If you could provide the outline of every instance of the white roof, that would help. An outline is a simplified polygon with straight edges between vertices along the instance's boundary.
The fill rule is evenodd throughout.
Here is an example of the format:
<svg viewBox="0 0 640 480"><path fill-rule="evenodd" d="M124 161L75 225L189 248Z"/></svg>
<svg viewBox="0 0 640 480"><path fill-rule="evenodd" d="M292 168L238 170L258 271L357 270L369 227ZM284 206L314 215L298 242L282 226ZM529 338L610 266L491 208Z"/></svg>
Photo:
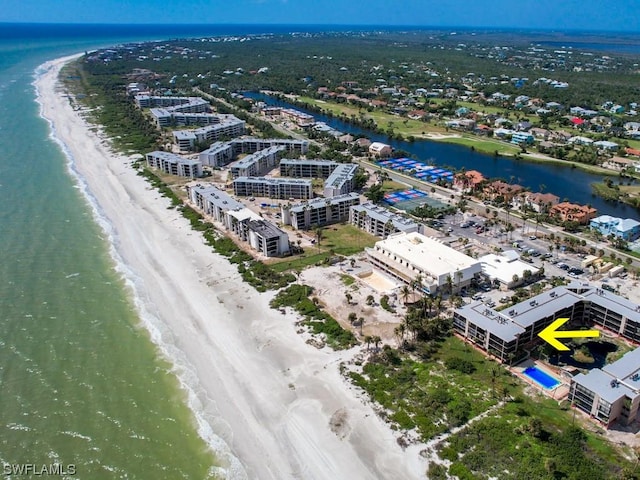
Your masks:
<svg viewBox="0 0 640 480"><path fill-rule="evenodd" d="M504 255L488 254L478 259L481 263L483 273L493 280L496 279L502 283L508 284L513 282L513 276L516 275L520 278L523 278L525 270L529 270L532 274L538 273L538 268L531 265L518 259L514 259L509 255Z"/></svg>
<svg viewBox="0 0 640 480"><path fill-rule="evenodd" d="M435 276L452 275L458 270L463 272L464 280L481 271L480 262L450 247L435 239L416 232L407 233L401 232L389 236L384 240L377 242L375 246L404 258L421 270ZM466 272L467 268L472 270Z"/></svg>
<svg viewBox="0 0 640 480"><path fill-rule="evenodd" d="M260 220L263 218L251 210L245 207L239 210L228 211L229 215L235 217L238 221L249 220Z"/></svg>

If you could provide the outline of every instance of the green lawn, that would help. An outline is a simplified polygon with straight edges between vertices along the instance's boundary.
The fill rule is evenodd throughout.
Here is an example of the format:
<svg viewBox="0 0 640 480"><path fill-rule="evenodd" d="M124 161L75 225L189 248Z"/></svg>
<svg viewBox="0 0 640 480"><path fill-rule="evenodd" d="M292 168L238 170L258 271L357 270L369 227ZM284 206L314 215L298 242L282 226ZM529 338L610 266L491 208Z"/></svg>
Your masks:
<svg viewBox="0 0 640 480"><path fill-rule="evenodd" d="M328 250L332 250L337 254L347 256L352 255L361 251L366 247L372 247L379 238L365 232L350 224L335 224L323 228L323 238L321 241L321 247Z"/></svg>
<svg viewBox="0 0 640 480"><path fill-rule="evenodd" d="M448 137L435 140L438 141L448 143L453 143L469 147L469 148L473 147L476 151L493 155L496 151L503 155L514 155L522 150L519 147L511 145L502 141L489 139L482 137L472 137L465 136L461 137Z"/></svg>

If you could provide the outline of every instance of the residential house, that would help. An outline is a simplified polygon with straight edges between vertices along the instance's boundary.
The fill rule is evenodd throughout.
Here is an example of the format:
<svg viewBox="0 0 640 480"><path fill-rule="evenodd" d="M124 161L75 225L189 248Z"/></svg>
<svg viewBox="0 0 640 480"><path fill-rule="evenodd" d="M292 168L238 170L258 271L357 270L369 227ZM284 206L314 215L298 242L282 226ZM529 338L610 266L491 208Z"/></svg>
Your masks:
<svg viewBox="0 0 640 480"><path fill-rule="evenodd" d="M390 156L392 152L392 148L390 145L379 142L372 142L369 147L369 152L374 155L380 157L386 157Z"/></svg>
<svg viewBox="0 0 640 480"><path fill-rule="evenodd" d="M501 181L495 181L487 184L484 188L484 193L486 197L492 200L500 199L509 204L517 194L518 195L525 191L525 187L515 184L511 184Z"/></svg>
<svg viewBox="0 0 640 480"><path fill-rule="evenodd" d="M572 221L577 222L580 224L586 224L596 216L597 211L595 208L585 205L574 204L567 202L562 202L553 206L549 211L550 215L558 218L562 221Z"/></svg>
<svg viewBox="0 0 640 480"><path fill-rule="evenodd" d="M465 171L454 176L453 186L465 192L470 192L478 190L482 184L486 180L482 173L475 170Z"/></svg>
<svg viewBox="0 0 640 480"><path fill-rule="evenodd" d="M598 231L605 236L611 235L629 241L634 241L640 238L640 222L629 218L625 219L614 217L607 215L602 215L591 220L589 224L590 227Z"/></svg>
<svg viewBox="0 0 640 480"><path fill-rule="evenodd" d="M559 203L559 197L550 193L539 193L528 193L525 198L526 205L538 213L547 213L550 209L550 208Z"/></svg>

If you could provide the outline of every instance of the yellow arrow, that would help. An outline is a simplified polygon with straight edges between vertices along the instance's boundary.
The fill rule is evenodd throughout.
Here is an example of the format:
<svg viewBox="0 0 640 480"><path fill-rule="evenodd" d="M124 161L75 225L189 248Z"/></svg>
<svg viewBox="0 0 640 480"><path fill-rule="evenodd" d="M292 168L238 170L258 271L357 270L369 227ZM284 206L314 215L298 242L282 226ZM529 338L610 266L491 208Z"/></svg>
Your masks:
<svg viewBox="0 0 640 480"><path fill-rule="evenodd" d="M562 331L556 330L569 320L569 318L558 318L551 324L538 334L538 336L560 351L566 351L570 350L565 345L556 339L560 338L599 337L600 333L598 330L584 330Z"/></svg>

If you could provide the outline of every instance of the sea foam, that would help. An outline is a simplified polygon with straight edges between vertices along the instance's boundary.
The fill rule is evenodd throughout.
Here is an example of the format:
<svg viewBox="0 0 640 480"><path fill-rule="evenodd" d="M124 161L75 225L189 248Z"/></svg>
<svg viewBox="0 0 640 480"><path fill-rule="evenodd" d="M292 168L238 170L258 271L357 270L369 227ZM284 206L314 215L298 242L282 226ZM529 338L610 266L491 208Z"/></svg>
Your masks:
<svg viewBox="0 0 640 480"><path fill-rule="evenodd" d="M90 208L94 220L99 226L106 237L109 253L114 265L114 269L122 278L131 297L140 321L147 331L152 341L173 367L172 371L176 376L182 389L187 395L187 403L195 418L199 436L208 444L218 461L223 462L223 466L210 468L209 476L217 478L222 477L231 480L247 480L248 476L240 460L234 456L225 440L214 432L212 425L216 419L205 411L205 405L214 405L213 399L206 397L198 378L183 352L171 342L172 337L169 327L150 311L150 303L144 294L144 280L136 275L124 261L118 250L118 240L116 232L84 179L77 169L75 159L68 146L58 137L55 125L44 113L44 107L38 85L38 80L53 68L54 60L38 66L35 70L32 84L35 88L40 117L49 124L49 138L58 145L65 156L67 170ZM80 54L65 58L68 62ZM205 398L201 398L196 392L201 392Z"/></svg>

